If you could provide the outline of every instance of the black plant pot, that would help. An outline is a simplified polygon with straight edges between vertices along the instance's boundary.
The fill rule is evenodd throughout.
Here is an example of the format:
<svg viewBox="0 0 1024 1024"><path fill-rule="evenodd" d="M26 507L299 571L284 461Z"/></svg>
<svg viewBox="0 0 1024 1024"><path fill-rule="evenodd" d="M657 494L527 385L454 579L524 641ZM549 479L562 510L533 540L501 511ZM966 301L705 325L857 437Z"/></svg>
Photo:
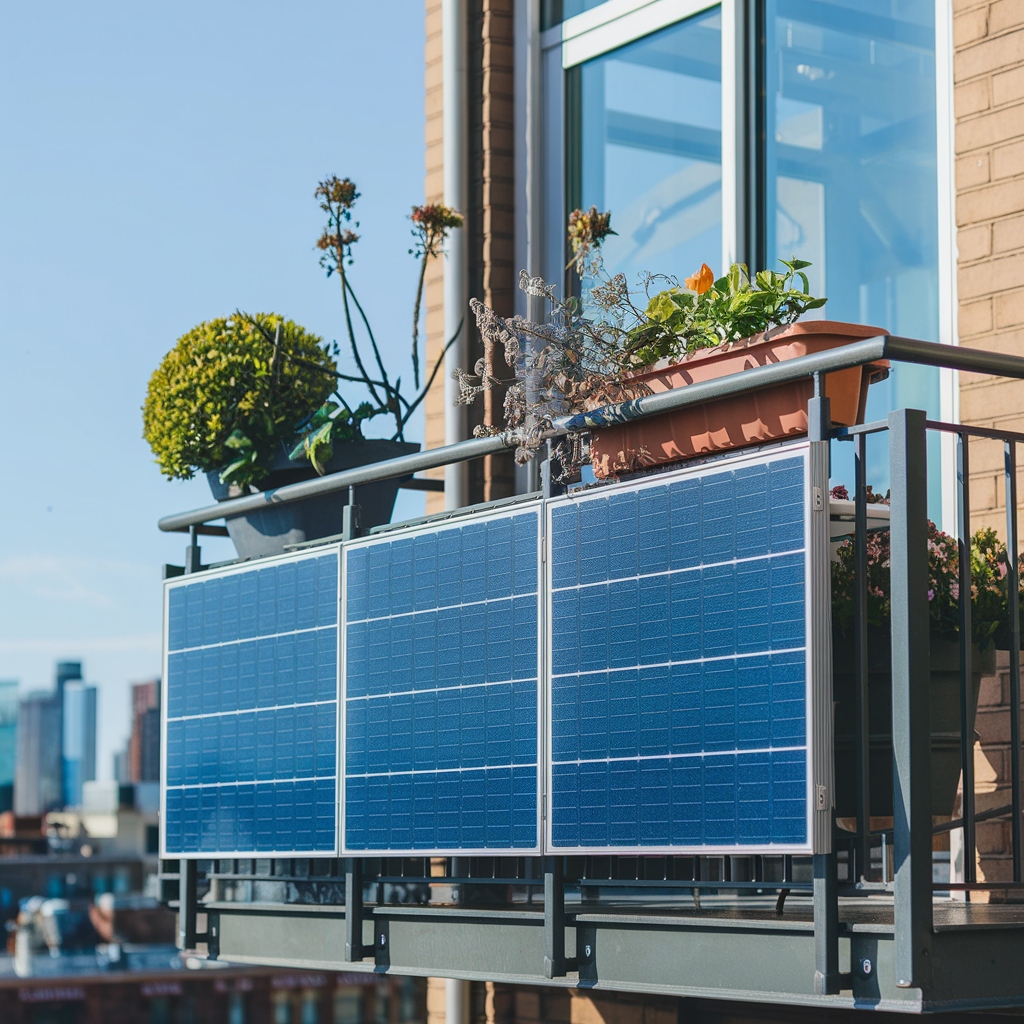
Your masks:
<svg viewBox="0 0 1024 1024"><path fill-rule="evenodd" d="M959 645L932 633L930 644L931 813L936 816L952 815L961 769L960 692ZM889 817L893 816L891 640L888 628L868 627L868 668L870 817ZM845 636L833 630L833 696L835 708L835 741L836 817L856 816L856 783L854 737L856 694L852 635ZM990 644L983 652L973 645L969 732L972 737L982 677L995 673L995 648Z"/></svg>
<svg viewBox="0 0 1024 1024"><path fill-rule="evenodd" d="M340 534L342 530L343 510L348 501L347 489L323 495L226 518L228 533L241 560L282 553L286 546ZM419 444L381 439L339 443L325 469L329 474L410 454L419 450ZM399 486L398 478L356 487L355 499L360 508L360 525L364 529L388 523L391 518ZM264 491L315 478L316 472L308 461L292 462L283 445L271 465L270 473L259 482L255 489ZM241 496L243 492L238 486L220 483L218 470L206 474L214 497L218 502Z"/></svg>

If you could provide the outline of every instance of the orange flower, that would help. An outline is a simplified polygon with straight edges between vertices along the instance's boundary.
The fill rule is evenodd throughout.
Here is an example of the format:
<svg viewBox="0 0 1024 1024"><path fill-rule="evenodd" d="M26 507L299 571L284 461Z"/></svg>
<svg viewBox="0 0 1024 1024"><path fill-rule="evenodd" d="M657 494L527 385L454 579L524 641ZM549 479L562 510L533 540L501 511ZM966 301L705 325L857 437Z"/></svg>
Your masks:
<svg viewBox="0 0 1024 1024"><path fill-rule="evenodd" d="M689 289L696 291L698 295L702 294L711 288L714 281L714 277L713 273L706 263L703 263L699 271L694 275L685 279L685 286Z"/></svg>

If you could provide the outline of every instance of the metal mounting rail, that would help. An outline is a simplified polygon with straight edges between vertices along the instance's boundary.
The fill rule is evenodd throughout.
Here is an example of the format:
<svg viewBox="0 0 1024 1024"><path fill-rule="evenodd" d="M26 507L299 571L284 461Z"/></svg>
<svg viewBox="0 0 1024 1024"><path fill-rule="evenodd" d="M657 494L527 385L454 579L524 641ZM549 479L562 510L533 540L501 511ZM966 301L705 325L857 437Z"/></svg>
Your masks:
<svg viewBox="0 0 1024 1024"><path fill-rule="evenodd" d="M743 371L717 380L703 382L588 412L555 420L548 434L553 438L572 431L652 416L736 394L863 365L885 359L1024 379L1024 358L892 336L881 336L853 342L835 349ZM157 523L163 532L178 532L225 517L248 513L267 507L343 490L347 488L408 475L505 451L513 445L509 438L502 436L477 438L245 496L190 511L164 517Z"/></svg>

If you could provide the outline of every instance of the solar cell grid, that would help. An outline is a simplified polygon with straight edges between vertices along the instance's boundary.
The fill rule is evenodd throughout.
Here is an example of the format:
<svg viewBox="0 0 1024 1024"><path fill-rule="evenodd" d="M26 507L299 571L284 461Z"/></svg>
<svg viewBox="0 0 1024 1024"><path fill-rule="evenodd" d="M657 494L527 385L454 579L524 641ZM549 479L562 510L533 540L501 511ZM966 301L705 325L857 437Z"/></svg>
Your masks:
<svg viewBox="0 0 1024 1024"><path fill-rule="evenodd" d="M177 581L169 586L167 599L164 850L168 855L321 852L336 851L338 548L310 555L292 556L255 567Z"/></svg>
<svg viewBox="0 0 1024 1024"><path fill-rule="evenodd" d="M551 639L549 701L552 803L550 841L556 849L607 850L802 847L808 843L807 820L806 449L782 456L740 460L552 503L549 511Z"/></svg>
<svg viewBox="0 0 1024 1024"><path fill-rule="evenodd" d="M408 536L378 538L345 546L344 560L345 811L343 844L346 852L409 852L493 850L538 851L539 509L512 511L447 523Z"/></svg>

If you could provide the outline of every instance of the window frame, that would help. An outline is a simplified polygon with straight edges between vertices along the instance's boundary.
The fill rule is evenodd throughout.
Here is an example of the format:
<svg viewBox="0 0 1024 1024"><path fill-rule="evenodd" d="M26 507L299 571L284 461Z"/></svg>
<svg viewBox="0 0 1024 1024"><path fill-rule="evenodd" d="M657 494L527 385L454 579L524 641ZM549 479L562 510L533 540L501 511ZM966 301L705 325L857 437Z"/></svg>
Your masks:
<svg viewBox="0 0 1024 1024"><path fill-rule="evenodd" d="M716 6L722 9L722 263L740 262L763 267L767 258L766 191L766 0L610 0L542 31L540 0L518 0L516 137L527 142L517 194L523 199L517 222L517 257L530 274L565 284L565 247L551 244L576 199L578 139L569 138L572 105L582 63ZM953 67L952 14L947 0L934 0L935 19L938 275L938 341L959 345L957 326L955 193L953 131ZM956 530L955 437L944 434L940 441L941 525L947 532ZM959 374L943 367L939 375L939 416L947 422L959 422ZM520 296L518 312L535 317L543 314L534 301Z"/></svg>

